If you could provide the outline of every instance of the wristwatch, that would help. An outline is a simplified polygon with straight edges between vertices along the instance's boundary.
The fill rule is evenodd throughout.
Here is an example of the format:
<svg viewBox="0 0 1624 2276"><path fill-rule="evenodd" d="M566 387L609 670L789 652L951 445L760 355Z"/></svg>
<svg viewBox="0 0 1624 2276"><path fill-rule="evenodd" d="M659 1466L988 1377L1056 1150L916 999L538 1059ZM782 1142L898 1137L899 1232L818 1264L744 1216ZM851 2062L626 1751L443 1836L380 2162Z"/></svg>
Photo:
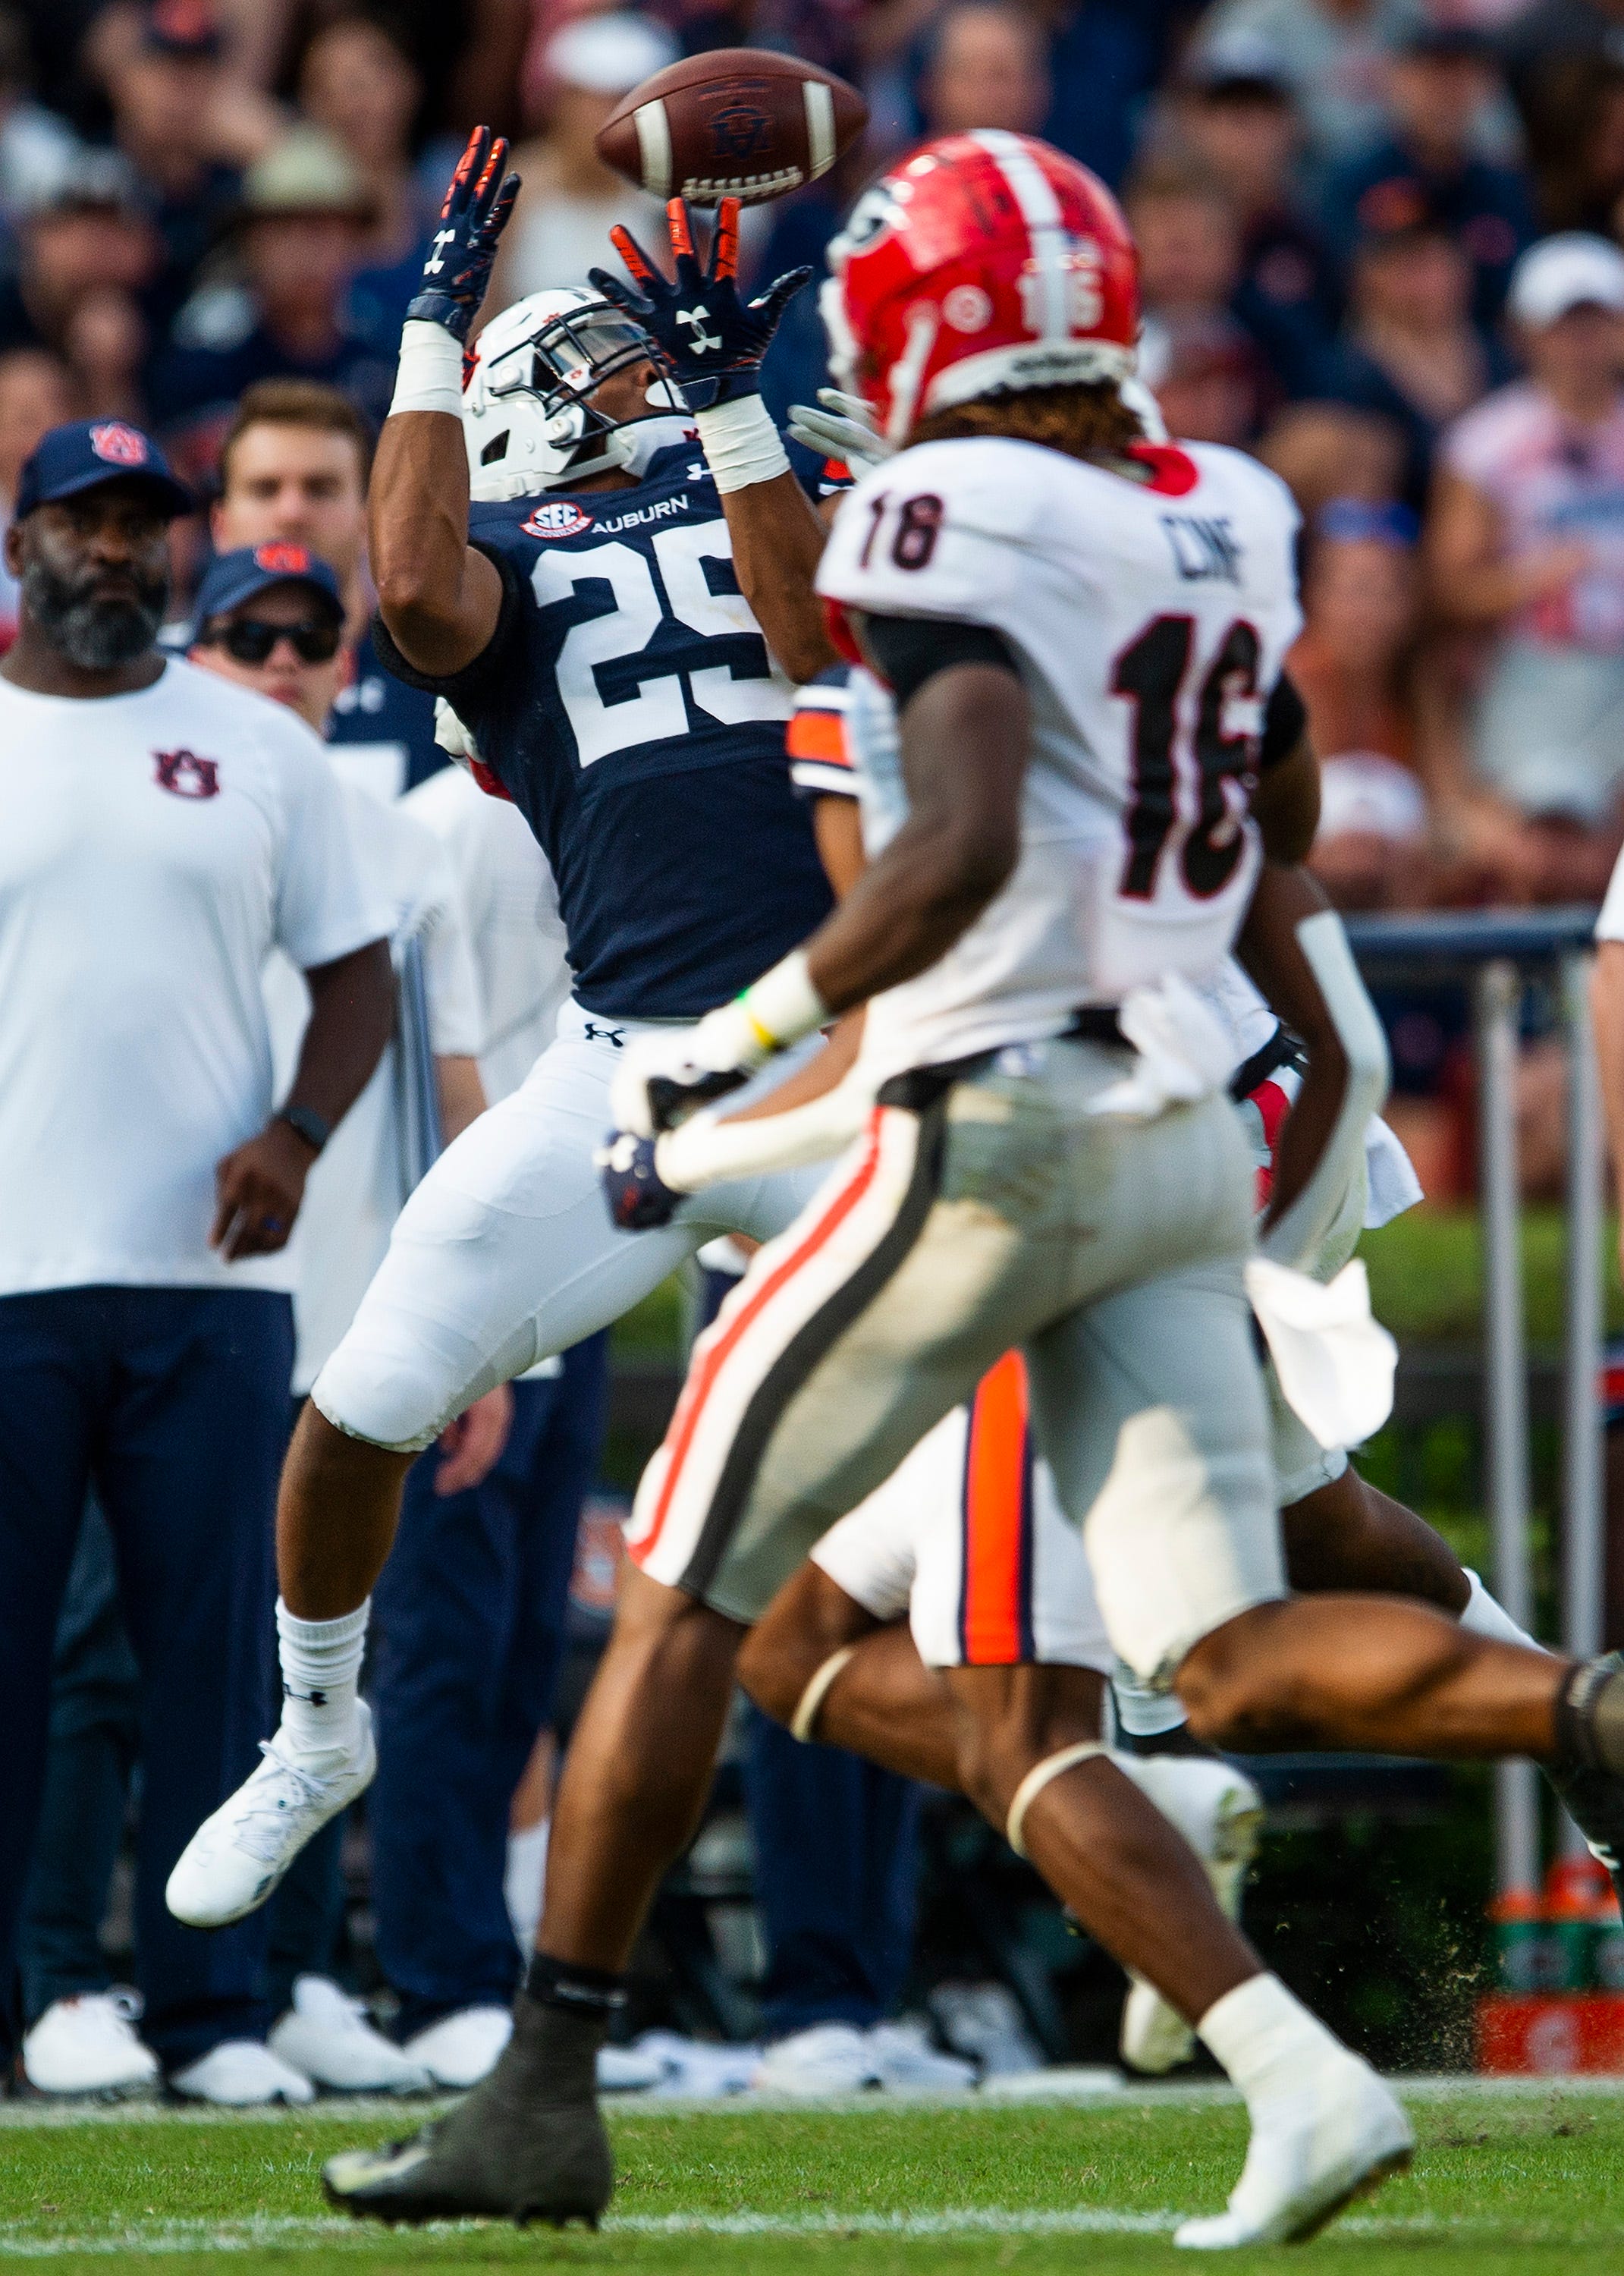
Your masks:
<svg viewBox="0 0 1624 2276"><path fill-rule="evenodd" d="M318 1155L323 1151L331 1134L332 1126L315 1110L307 1105L289 1104L281 1109L274 1118L289 1125Z"/></svg>

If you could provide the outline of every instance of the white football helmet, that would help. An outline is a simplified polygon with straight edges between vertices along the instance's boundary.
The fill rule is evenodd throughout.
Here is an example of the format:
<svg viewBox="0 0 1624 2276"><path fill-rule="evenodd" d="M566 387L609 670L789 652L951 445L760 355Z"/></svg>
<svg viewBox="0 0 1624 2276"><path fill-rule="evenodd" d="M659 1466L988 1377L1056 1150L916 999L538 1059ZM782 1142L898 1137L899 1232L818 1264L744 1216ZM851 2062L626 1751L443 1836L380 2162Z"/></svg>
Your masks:
<svg viewBox="0 0 1624 2276"><path fill-rule="evenodd" d="M652 360L651 343L634 320L587 287L561 287L531 293L496 316L480 333L463 382L462 416L474 499L486 501L509 499L568 484L611 467L632 465L638 454L634 428L685 409L663 380L656 379L648 393L649 408L636 421L611 422L588 399L606 378L635 362Z"/></svg>

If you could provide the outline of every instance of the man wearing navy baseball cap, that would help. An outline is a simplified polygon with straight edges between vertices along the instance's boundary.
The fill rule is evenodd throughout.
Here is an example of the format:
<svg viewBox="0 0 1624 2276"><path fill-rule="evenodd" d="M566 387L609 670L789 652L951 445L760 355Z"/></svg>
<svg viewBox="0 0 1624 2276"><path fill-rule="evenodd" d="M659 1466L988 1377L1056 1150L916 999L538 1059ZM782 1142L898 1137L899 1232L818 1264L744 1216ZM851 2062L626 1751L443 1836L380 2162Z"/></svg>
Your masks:
<svg viewBox="0 0 1624 2276"><path fill-rule="evenodd" d="M322 750L299 720L156 645L169 593L168 526L194 505L150 438L127 421L103 419L53 429L23 466L5 558L20 588L19 634L0 666L0 2071L26 2016L12 2009L14 1930L41 1802L54 1628L90 1482L116 1536L125 1612L140 1673L145 1753L136 1900L146 2040L178 2091L219 2102L308 2099L309 2083L266 2049L261 1938L249 1927L209 1938L178 1926L163 1905L165 1879L191 1829L252 1766L262 1718L273 1600L270 1537L293 1352L287 1242L311 1163L372 1072L393 1022L388 910L358 861L345 807ZM278 1100L260 973L278 945L305 974L314 1007L290 1086ZM122 2031L135 2076L140 2054L125 2013L89 1984L65 2007L100 2007L101 2044ZM327 624L331 604L319 574L300 611Z"/></svg>
<svg viewBox="0 0 1624 2276"><path fill-rule="evenodd" d="M345 610L334 569L299 543L277 542L239 548L214 558L196 595L189 651L194 660L293 709L316 733L323 735L345 669L342 645Z"/></svg>
<svg viewBox="0 0 1624 2276"><path fill-rule="evenodd" d="M163 670L154 646L168 594L168 523L195 510L194 498L173 475L157 446L139 429L119 420L75 421L49 430L20 468L6 563L24 588L18 641L29 639L39 653L6 674L22 686L39 670L52 680L60 664L87 672L133 670L127 687L146 686ZM49 692L72 695L76 688L53 687Z"/></svg>

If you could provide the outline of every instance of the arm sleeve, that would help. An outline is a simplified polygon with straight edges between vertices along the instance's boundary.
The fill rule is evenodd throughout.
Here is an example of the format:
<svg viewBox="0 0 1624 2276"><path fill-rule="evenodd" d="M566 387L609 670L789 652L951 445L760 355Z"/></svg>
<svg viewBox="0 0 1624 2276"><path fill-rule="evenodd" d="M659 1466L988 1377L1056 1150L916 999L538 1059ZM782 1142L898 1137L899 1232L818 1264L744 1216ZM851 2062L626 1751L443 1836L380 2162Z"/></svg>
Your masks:
<svg viewBox="0 0 1624 2276"><path fill-rule="evenodd" d="M1295 751L1308 726L1308 713L1301 695L1288 674L1283 671L1266 705L1258 761L1260 770L1265 772L1286 760Z"/></svg>
<svg viewBox="0 0 1624 2276"><path fill-rule="evenodd" d="M790 763L792 785L801 796L809 799L828 795L855 798L854 763L847 726L851 699L847 683L848 667L839 665L801 688L786 731L786 750Z"/></svg>
<svg viewBox="0 0 1624 2276"><path fill-rule="evenodd" d="M318 743L289 740L283 754L286 826L276 891L275 939L296 965L309 972L391 935L393 917L388 900L357 846L352 819L338 781Z"/></svg>
<svg viewBox="0 0 1624 2276"><path fill-rule="evenodd" d="M503 596L497 626L488 644L478 656L455 674L436 675L421 672L400 653L380 614L374 618L372 630L376 651L387 671L405 684L445 698L454 709L477 709L482 697L488 698L514 649L523 603L522 584L516 566L495 548L473 540L474 548L493 562L502 580Z"/></svg>
<svg viewBox="0 0 1624 2276"><path fill-rule="evenodd" d="M999 633L983 626L922 617L896 617L865 613L861 620L862 640L892 691L899 712L930 679L943 671L965 664L990 664L1019 677L1019 667L1009 644Z"/></svg>

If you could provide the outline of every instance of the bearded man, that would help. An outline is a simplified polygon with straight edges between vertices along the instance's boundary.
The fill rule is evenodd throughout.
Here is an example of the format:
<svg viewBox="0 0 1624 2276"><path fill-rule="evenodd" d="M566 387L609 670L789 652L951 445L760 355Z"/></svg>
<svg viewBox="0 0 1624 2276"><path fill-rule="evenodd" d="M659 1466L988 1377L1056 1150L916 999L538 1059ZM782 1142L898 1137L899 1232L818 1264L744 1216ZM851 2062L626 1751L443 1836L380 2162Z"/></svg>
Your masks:
<svg viewBox="0 0 1624 2276"><path fill-rule="evenodd" d="M22 591L19 633L0 670L0 2000L11 1999L13 1931L41 1801L54 1627L90 1485L112 1523L127 1624L140 1668L145 1754L136 1909L147 2039L176 2090L213 2100L308 2099L308 2083L265 2049L260 1922L211 1938L184 1928L164 1908L163 1885L188 1833L253 1764L270 1673L272 1514L286 1430L293 1339L285 1248L311 1163L372 1072L392 1025L387 915L361 879L338 783L315 736L289 711L156 648L168 596L168 526L194 505L148 437L123 421L80 421L49 432L23 468L4 558ZM276 1109L260 969L276 945L306 971L314 1008L291 1090ZM0 2005L0 2061L7 2071L21 2018Z"/></svg>

